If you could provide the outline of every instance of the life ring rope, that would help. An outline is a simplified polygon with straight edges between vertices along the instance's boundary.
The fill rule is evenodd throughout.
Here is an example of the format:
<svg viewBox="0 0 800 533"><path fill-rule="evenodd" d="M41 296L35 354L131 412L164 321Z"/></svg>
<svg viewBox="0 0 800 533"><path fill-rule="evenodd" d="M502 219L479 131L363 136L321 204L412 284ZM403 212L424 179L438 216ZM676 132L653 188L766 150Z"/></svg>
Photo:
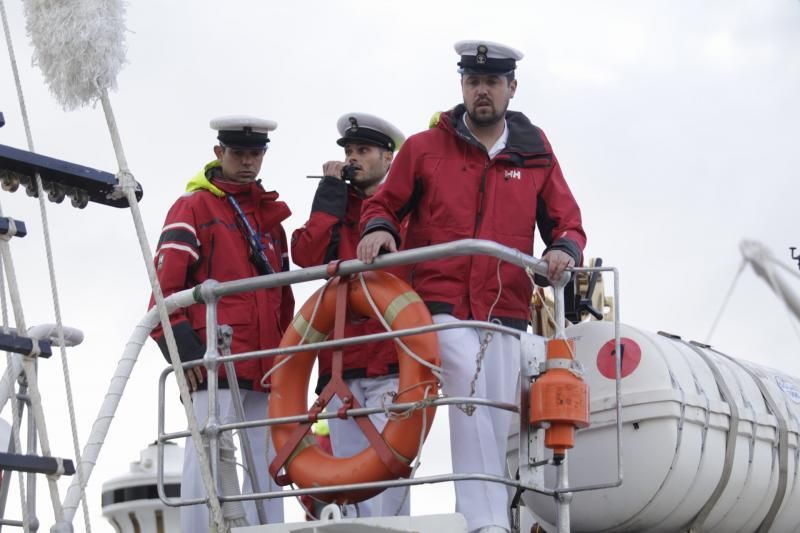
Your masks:
<svg viewBox="0 0 800 533"><path fill-rule="evenodd" d="M401 299L405 294L400 296L388 306L384 313L392 317L390 321L379 310L373 298L362 273L359 273L358 277L366 298L372 308L376 318L381 322L386 331L393 331L391 325L401 309L393 309L391 316L388 309L395 305L396 301ZM439 386L443 383L443 371L441 366L433 365L421 357L412 350L404 343L400 337L395 337L394 342L402 348L404 352L418 363L429 368L438 381ZM417 299L412 301L422 301L416 293L412 291L410 293ZM402 302L403 308L411 302L411 300L405 300Z"/></svg>
<svg viewBox="0 0 800 533"><path fill-rule="evenodd" d="M295 326L295 321L297 321L297 327L302 329L296 329L302 334L298 345L306 344L323 341L328 337L310 326L314 321L326 290L335 278L329 278L319 291L319 293L310 317L307 322L299 311L291 323L290 328ZM269 379L273 373L281 367L289 362L295 354L287 354L286 358L273 365L262 377L260 383L263 388L268 388ZM307 340L310 333L312 336L313 340Z"/></svg>
<svg viewBox="0 0 800 533"><path fill-rule="evenodd" d="M363 273L359 273L358 278L367 299L375 314L375 318L379 320L387 332L394 331L391 326L400 311L408 304L421 300L416 292L412 291L399 295L387 308L382 314L378 308L364 279ZM301 335L298 345L308 344L325 341L330 335L319 331L312 326L325 291L335 278L330 278L323 286L318 295L311 317L307 320L299 312L294 318L291 324ZM437 379L440 389L443 382L443 369L439 366L433 365L417 354L403 342L401 336L391 339L402 348L405 353L420 364L429 368ZM286 363L295 354L290 354L287 358L282 360L265 373L261 381L261 385L266 388L270 376L281 366ZM386 411L388 417L391 411Z"/></svg>
<svg viewBox="0 0 800 533"><path fill-rule="evenodd" d="M342 348L335 349L331 379L309 411L306 398L310 376L317 352L314 348L281 356L274 368L269 418L280 418L307 413L308 421L272 425L272 436L277 453L270 467L271 474L281 484L294 483L301 487L355 484L410 476L419 464L419 454L433 417L441 375L436 334L432 331L404 337L405 342L395 339L400 368L400 385L393 401L410 404L410 409L395 413L382 401L383 409L392 415L381 433L366 416L354 417L355 421L370 443L369 447L353 457L333 457L305 438L310 426L334 396L338 396L343 404L337 415L346 417L349 410L360 407L341 376ZM426 306L406 283L387 273L370 272L345 279L337 278L335 295L330 292L327 284L305 303L282 340L282 346L296 346L325 339L333 332L333 338L342 338L344 330L344 319L348 303L357 314L377 318L388 331L406 329L433 324ZM369 498L380 490L360 488L329 495L324 499L340 503L360 501Z"/></svg>
<svg viewBox="0 0 800 533"><path fill-rule="evenodd" d="M279 469L290 464L308 445L314 445L315 441L307 439L311 423L316 421L318 416L335 395L343 402L337 415L341 418L347 418L346 410L361 407L342 377L341 365L342 353L341 347L334 350L332 375L331 379L308 412L309 420L296 426L289 439L278 452L270 467L270 471L278 484L285 485L292 481L288 473L278 474ZM353 419L370 444L375 449L382 464L396 477L408 477L411 473L411 459L402 455L388 442L384 440L369 418L358 417ZM334 303L334 338L341 338L344 333L345 316L347 312L348 293L351 277L335 279L336 293ZM313 312L307 323L306 330L302 332L298 345L305 338L315 322ZM315 312L321 301L319 297L315 303ZM379 308L377 317L381 314ZM397 315L402 310L398 308Z"/></svg>

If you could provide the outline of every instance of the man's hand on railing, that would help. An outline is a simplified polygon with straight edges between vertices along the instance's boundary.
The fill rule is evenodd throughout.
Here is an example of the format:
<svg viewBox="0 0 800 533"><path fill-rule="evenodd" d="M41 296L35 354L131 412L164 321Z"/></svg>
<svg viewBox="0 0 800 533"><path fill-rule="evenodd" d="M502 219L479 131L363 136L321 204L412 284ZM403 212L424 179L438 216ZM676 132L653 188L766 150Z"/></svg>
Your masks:
<svg viewBox="0 0 800 533"><path fill-rule="evenodd" d="M542 258L548 265L548 279L553 283L558 282L564 271L568 268L573 267L575 263L573 258L568 254L560 250L551 250L545 254Z"/></svg>
<svg viewBox="0 0 800 533"><path fill-rule="evenodd" d="M390 252L396 252L397 248L394 237L390 232L382 230L378 230L365 235L358 244L357 253L358 259L367 264L371 264L376 256L380 253L381 249Z"/></svg>
<svg viewBox="0 0 800 533"><path fill-rule="evenodd" d="M198 390L200 384L202 384L204 379L203 374L200 367L198 366L187 369L185 372L186 379L189 386L190 391L194 392Z"/></svg>

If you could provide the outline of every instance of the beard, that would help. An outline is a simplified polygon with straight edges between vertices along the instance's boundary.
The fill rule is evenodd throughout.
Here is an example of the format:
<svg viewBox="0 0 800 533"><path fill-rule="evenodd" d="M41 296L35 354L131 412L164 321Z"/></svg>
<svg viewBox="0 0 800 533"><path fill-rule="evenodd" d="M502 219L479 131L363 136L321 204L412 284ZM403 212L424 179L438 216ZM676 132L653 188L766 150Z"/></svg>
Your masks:
<svg viewBox="0 0 800 533"><path fill-rule="evenodd" d="M368 168L360 171L355 177L351 179L351 184L359 189L364 190L379 183L384 179L385 173L378 168Z"/></svg>
<svg viewBox="0 0 800 533"><path fill-rule="evenodd" d="M508 106L508 102L506 102L502 109L497 109L492 102L488 102L488 106L484 105L479 107L476 103L472 106L467 106L467 115L472 123L479 127L485 127L492 126L504 119Z"/></svg>

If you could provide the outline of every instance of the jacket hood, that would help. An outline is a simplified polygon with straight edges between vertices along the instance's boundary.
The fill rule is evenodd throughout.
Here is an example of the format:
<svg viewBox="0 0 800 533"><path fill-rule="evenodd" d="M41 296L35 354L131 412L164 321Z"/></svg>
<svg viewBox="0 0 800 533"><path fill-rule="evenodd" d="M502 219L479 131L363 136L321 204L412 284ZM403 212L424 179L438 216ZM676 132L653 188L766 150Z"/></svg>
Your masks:
<svg viewBox="0 0 800 533"><path fill-rule="evenodd" d="M262 224L267 228L271 228L291 216L291 211L284 201L276 201L279 195L274 191L264 191L257 181L246 184L232 184L226 183L222 185L227 191L213 183L212 178L221 174L221 165L217 159L204 166L203 170L198 173L187 183L186 192L205 190L220 198L224 198L229 193L236 197L241 193L248 194L253 194L252 198L260 204L267 202L271 203L268 213L262 216Z"/></svg>
<svg viewBox="0 0 800 533"><path fill-rule="evenodd" d="M189 181L186 186L186 192L193 192L199 190L207 190L216 196L221 197L225 197L225 192L211 182L207 175L214 169L221 168L221 164L217 159L203 166L205 167Z"/></svg>

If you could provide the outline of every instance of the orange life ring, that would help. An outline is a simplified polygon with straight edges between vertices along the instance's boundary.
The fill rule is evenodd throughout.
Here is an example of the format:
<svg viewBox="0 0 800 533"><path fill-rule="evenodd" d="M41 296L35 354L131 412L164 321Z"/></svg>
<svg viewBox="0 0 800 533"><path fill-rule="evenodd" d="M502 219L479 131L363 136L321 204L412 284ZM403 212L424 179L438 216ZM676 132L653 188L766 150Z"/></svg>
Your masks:
<svg viewBox="0 0 800 533"><path fill-rule="evenodd" d="M307 435L289 457L284 467L292 482L303 488L396 479L372 446L349 458L335 457L322 450L313 438ZM393 275L383 272L365 272L363 276L376 307L393 330L412 328L432 324L427 308L410 286ZM307 398L311 372L316 358L316 350L276 357L276 364L292 357L273 372L269 406L269 418L308 414ZM322 295L310 330L309 321L322 288L307 300L282 338L281 347L298 345L305 334L304 343L318 342L328 337L335 325L336 290L329 286ZM407 466L417 454L423 429L423 411L425 411L425 436L430 429L436 407L414 410L408 418L389 420L380 435L397 458ZM414 402L424 399L426 392L429 398L437 395L437 381L430 368L414 360L397 345L400 376L397 403ZM435 332L402 337L405 344L422 359L435 366L439 366L438 342ZM354 276L347 289L348 307L353 313L374 318L375 313L366 296L358 278ZM363 501L381 490L318 494L319 499L341 504ZM271 435L276 450L280 451L301 424L293 423L272 426Z"/></svg>

